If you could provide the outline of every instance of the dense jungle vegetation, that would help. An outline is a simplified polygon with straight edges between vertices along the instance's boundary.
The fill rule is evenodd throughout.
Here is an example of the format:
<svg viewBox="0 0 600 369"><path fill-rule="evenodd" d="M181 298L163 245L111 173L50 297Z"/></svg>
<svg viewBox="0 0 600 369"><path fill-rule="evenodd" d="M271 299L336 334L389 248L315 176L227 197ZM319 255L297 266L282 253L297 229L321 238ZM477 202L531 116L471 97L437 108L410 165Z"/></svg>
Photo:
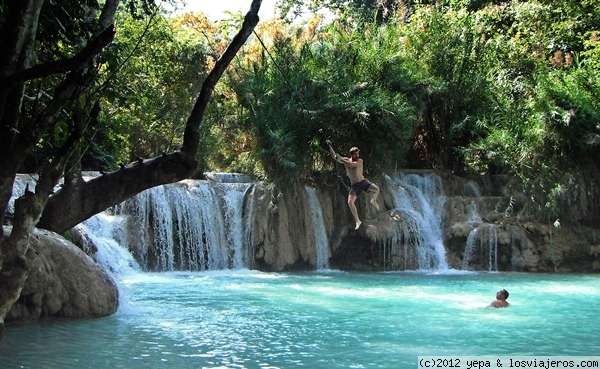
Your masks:
<svg viewBox="0 0 600 369"><path fill-rule="evenodd" d="M360 146L370 176L400 168L438 168L460 174L477 173L513 175L522 179L531 212L544 212L552 219L572 201L589 201L589 214L582 214L578 222L595 215L593 208L599 199L600 139L600 2L593 0L456 0L418 1L332 0L308 5L314 10L326 8L335 13L334 20L316 16L293 20L299 1L281 1L282 18L262 21L215 88L204 119L200 152L201 171L238 171L277 183L310 176L313 171L336 169L325 149L324 138L330 138L339 151L344 152L351 146ZM186 119L203 80L242 22L242 14L233 14L226 20L212 23L202 14L167 13L159 8L158 12L118 12L116 20L116 37L101 57L98 124L85 133L84 169L108 171L118 169L117 165L175 150L181 146ZM36 158L43 157L65 133L60 125L41 143L22 169L36 170ZM41 39L40 54L76 40L65 36L63 43ZM57 14L56 22L48 24L59 30L63 14ZM29 93L34 96L40 85L30 84ZM31 115L37 114L34 105L25 105Z"/></svg>

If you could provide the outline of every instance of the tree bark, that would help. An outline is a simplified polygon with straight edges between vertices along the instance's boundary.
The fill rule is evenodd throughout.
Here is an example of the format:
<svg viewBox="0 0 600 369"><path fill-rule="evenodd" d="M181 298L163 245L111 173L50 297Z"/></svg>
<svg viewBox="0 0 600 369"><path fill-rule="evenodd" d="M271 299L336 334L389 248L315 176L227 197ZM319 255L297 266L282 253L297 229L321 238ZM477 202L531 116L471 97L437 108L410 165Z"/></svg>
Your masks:
<svg viewBox="0 0 600 369"><path fill-rule="evenodd" d="M43 64L39 64L29 68L4 77L0 81L0 88L9 86L16 81L17 82L42 78L55 74L68 72L81 69L89 64L90 60L98 55L106 46L112 42L115 33L113 25L110 25L105 29L96 37L89 42L79 53L68 59Z"/></svg>
<svg viewBox="0 0 600 369"><path fill-rule="evenodd" d="M13 1L6 9L6 21L1 30L2 36L0 43L0 78L3 79L8 76L19 72L28 68L31 60L32 50L38 27L38 21L44 0L23 0L21 1ZM12 187L17 171L24 159L15 148L19 131L20 112L24 91L24 81L18 81L0 89L0 157L3 157L0 161L0 222L2 224L12 192ZM0 228L0 237L3 233L2 227ZM2 251L0 249L0 262Z"/></svg>
<svg viewBox="0 0 600 369"><path fill-rule="evenodd" d="M33 53L33 46L38 30L38 24L44 0L29 0L27 1L13 1L7 5L8 18L2 29L4 36L10 36L2 40L2 57L0 57L0 78L3 82L0 86L0 154L4 158L0 163L0 219L3 223L5 214L12 191L12 186L17 172L28 152L55 123L54 116L71 102L76 100L80 88L86 89L91 81L87 78L89 62L112 40L114 33L111 27L87 47L74 62L69 64L70 72L56 89L54 96L39 118L26 123L20 122L21 104L23 100L25 81L21 74L28 69ZM9 236L4 237L4 227L0 228L0 333L3 329L4 319L11 306L19 297L29 272L29 245L32 232L41 215L54 188L64 173L65 164L81 136L81 132L75 129L60 149L44 164L34 192L28 190L25 194L15 201L15 209L12 229ZM111 12L104 12L103 15L108 17Z"/></svg>
<svg viewBox="0 0 600 369"><path fill-rule="evenodd" d="M68 184L74 188L70 191L62 190L51 196L40 220L36 227L47 229L59 233L64 233L82 221L110 207L120 203L142 191L155 186L176 182L191 177L197 166L197 162L184 153L177 152L160 157L135 162L114 172L105 174L87 181L78 181Z"/></svg>

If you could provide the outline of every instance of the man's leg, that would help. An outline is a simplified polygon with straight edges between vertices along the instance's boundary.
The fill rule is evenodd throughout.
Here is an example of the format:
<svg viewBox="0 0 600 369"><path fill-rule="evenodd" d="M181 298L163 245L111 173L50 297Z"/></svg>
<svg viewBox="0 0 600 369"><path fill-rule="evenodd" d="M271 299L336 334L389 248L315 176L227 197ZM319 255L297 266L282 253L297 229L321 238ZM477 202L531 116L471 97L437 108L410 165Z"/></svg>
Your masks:
<svg viewBox="0 0 600 369"><path fill-rule="evenodd" d="M373 183L372 182L369 188L369 193L372 193L372 196L370 202L379 212L379 206L376 201L380 191L379 187Z"/></svg>
<svg viewBox="0 0 600 369"><path fill-rule="evenodd" d="M357 209L355 205L355 200L356 202L357 195L349 194L348 199L348 205L353 216L355 220L355 229L359 228L361 224L361 222L359 218Z"/></svg>

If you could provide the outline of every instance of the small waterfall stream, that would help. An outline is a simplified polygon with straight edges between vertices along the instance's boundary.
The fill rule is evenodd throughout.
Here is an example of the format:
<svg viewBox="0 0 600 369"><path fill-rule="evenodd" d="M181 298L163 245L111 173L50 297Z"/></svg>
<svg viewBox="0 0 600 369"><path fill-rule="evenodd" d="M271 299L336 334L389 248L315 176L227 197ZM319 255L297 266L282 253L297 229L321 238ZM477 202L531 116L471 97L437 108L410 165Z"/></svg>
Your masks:
<svg viewBox="0 0 600 369"><path fill-rule="evenodd" d="M448 266L442 233L442 211L446 199L443 192L441 178L433 174L424 175L399 173L395 178L385 176L386 186L389 190L393 200L394 216L401 221L402 233L391 241L391 250L387 256L393 258L397 255L402 255L403 261L403 269L413 269L409 262L414 253L416 258L416 267L420 270L447 270Z"/></svg>
<svg viewBox="0 0 600 369"><path fill-rule="evenodd" d="M476 201L472 200L469 205L468 210L468 219L467 223L474 227L467 237L462 263L462 270L469 270L474 269L479 270L485 270L486 266L488 271L498 271L498 230L496 224L485 223L480 215ZM477 198L481 197L481 191L475 182L469 182L468 184Z"/></svg>
<svg viewBox="0 0 600 369"><path fill-rule="evenodd" d="M95 260L117 281L125 276L139 273L142 269L131 253L125 248L121 246L123 238L125 238L123 224L125 220L125 216L115 215L111 215L106 212L102 212L75 227L84 235L84 251L88 254L96 254ZM90 250L95 246L98 250Z"/></svg>
<svg viewBox="0 0 600 369"><path fill-rule="evenodd" d="M317 270L322 270L329 269L329 247L321 205L318 198L316 189L312 187L305 187L305 191L307 196L310 213L312 218L312 222L314 230L316 254L316 266Z"/></svg>
<svg viewBox="0 0 600 369"><path fill-rule="evenodd" d="M487 264L487 271L498 271L498 243L497 226L494 224L489 224L485 223L480 225L471 231L467 239L463 259L462 270L470 270L477 260L481 266L478 270L485 268L485 264Z"/></svg>

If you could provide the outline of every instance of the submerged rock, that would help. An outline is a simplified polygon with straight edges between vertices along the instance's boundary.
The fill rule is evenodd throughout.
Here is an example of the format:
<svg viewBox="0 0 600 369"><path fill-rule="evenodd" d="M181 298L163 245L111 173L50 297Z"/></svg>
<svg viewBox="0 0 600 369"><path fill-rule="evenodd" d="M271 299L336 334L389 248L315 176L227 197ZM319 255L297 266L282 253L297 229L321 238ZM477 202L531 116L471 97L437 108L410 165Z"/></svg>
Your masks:
<svg viewBox="0 0 600 369"><path fill-rule="evenodd" d="M58 234L44 230L35 230L31 237L30 254L36 256L30 261L31 269L19 299L11 308L7 314L6 321L29 321L39 319L55 317L76 318L90 318L111 315L118 309L118 290L116 285L110 277L88 256L81 250Z"/></svg>

